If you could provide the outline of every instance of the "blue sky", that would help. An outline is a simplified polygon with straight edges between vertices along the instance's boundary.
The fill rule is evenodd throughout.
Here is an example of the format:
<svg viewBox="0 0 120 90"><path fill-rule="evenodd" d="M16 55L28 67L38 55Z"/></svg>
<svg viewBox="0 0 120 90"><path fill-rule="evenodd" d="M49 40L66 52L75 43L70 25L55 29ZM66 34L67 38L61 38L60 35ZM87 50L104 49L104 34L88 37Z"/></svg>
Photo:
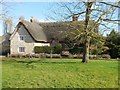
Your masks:
<svg viewBox="0 0 120 90"><path fill-rule="evenodd" d="M31 17L32 16L39 20L41 22L52 21L54 21L50 19L49 16L53 16L53 14L52 10L57 8L56 7L55 5L56 5L55 3L57 2L8 2L7 4L7 8L8 12L7 15L8 17L11 16L13 17L13 22L14 28L17 23L18 23L19 19L20 16L24 16L25 20L28 20L29 21ZM0 30L0 35L2 35L2 30ZM2 24L0 24L0 29L2 29L1 26L2 28ZM116 29L118 28L116 27L115 27ZM117 13L116 16L117 18ZM63 11L64 13L64 10ZM58 16L59 18L59 15Z"/></svg>
<svg viewBox="0 0 120 90"><path fill-rule="evenodd" d="M10 3L14 6L11 6L11 8L14 8L10 10L11 17L12 16L18 19L20 16L24 16L26 20L30 19L32 15L33 16L37 18L37 19L46 20L46 16L48 12L49 12L52 7L51 8L52 2L51 3L49 2L45 3L47 2L25 2L21 3Z"/></svg>
<svg viewBox="0 0 120 90"><path fill-rule="evenodd" d="M28 20L29 21L31 17L32 16L39 20L41 22L50 21L52 21L48 19L50 18L46 18L50 15L50 12L53 7L53 4L56 2L11 2L7 3L7 9L8 13L7 14L6 13L7 17L12 16L13 20L13 22L14 28L17 23L18 23L19 19L20 16L24 16L25 20ZM1 36L3 32L1 31L3 30L0 30L0 34ZM2 27L2 24L0 24L0 27Z"/></svg>

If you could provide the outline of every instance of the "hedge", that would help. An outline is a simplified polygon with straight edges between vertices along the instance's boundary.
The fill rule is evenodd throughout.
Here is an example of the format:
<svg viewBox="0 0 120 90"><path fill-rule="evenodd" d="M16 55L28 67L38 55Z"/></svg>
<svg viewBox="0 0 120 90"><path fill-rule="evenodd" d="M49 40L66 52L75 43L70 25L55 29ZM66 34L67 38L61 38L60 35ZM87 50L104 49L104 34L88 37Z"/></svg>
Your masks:
<svg viewBox="0 0 120 90"><path fill-rule="evenodd" d="M46 53L50 54L51 50L51 47L49 46L35 46L34 48L34 52L37 53Z"/></svg>
<svg viewBox="0 0 120 90"><path fill-rule="evenodd" d="M52 49L52 53L55 54L60 54L62 50L62 45L61 44L57 44L53 47L47 46L35 46L34 48L34 52L37 53L45 53L50 54L51 53L51 49Z"/></svg>
<svg viewBox="0 0 120 90"><path fill-rule="evenodd" d="M62 51L62 45L60 44L56 44L53 48L53 53L56 54L60 54Z"/></svg>

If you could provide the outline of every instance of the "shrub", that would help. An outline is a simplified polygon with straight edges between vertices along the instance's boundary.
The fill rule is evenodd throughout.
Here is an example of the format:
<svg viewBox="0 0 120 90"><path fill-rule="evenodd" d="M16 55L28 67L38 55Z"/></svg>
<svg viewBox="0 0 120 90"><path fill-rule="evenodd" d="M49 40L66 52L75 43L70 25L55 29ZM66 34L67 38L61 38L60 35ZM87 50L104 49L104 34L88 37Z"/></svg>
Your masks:
<svg viewBox="0 0 120 90"><path fill-rule="evenodd" d="M50 53L51 51L51 47L49 46L35 46L34 48L34 52L37 53Z"/></svg>
<svg viewBox="0 0 120 90"><path fill-rule="evenodd" d="M37 53L45 53L50 54L51 53L51 49L52 49L52 53L56 54L60 54L62 50L62 45L60 44L55 45L54 47L46 46L35 46L34 48L34 52Z"/></svg>
<svg viewBox="0 0 120 90"><path fill-rule="evenodd" d="M113 45L111 49L110 47L110 50L109 50L111 58L120 58L120 45L114 45L114 47Z"/></svg>
<svg viewBox="0 0 120 90"><path fill-rule="evenodd" d="M54 46L53 49L53 53L56 54L60 54L62 50L62 45L60 44L58 44Z"/></svg>
<svg viewBox="0 0 120 90"><path fill-rule="evenodd" d="M78 47L76 46L68 51L72 54L79 54L83 52L83 47Z"/></svg>

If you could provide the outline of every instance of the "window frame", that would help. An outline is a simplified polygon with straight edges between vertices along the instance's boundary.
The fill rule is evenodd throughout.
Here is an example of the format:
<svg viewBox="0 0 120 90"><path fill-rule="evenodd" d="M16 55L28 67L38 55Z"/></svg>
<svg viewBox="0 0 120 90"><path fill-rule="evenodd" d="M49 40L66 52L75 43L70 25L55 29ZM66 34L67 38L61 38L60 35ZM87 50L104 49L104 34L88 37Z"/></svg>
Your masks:
<svg viewBox="0 0 120 90"><path fill-rule="evenodd" d="M23 53L25 52L26 48L27 47L18 47L18 52Z"/></svg>

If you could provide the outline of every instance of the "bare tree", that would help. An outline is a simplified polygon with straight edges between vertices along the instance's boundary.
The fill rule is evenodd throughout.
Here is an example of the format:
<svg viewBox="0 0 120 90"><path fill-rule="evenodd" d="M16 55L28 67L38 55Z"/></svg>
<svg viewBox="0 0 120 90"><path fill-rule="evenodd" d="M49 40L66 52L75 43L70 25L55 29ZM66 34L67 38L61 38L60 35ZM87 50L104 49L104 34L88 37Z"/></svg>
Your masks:
<svg viewBox="0 0 120 90"><path fill-rule="evenodd" d="M12 25L13 27L12 23L13 24L12 20L13 22L12 17L7 17L9 18L5 18L3 22L4 28L4 34L7 33L12 33Z"/></svg>
<svg viewBox="0 0 120 90"><path fill-rule="evenodd" d="M84 46L83 57L82 62L85 63L83 62L88 62L89 60L89 50L90 42L91 38L98 38L99 34L98 31L96 34L95 29L99 27L100 32L104 32L110 30L112 30L116 23L117 25L118 23L118 14L117 9L120 8L120 5L119 7L118 2L71 2L65 3L67 2L63 3L64 2L57 4L60 6L59 9L58 8L56 13L55 11L53 12L57 15L57 19L59 14L61 17L65 17L62 19L67 20L69 20L69 18L75 15L78 15L80 20L84 21L84 30L82 32L78 29L77 28L78 32L79 33L73 33L75 34L75 38L73 38L80 41L81 36L83 39L84 37L84 43L83 41ZM91 25L91 21L93 21L92 23ZM62 11L62 12L60 11L61 9Z"/></svg>
<svg viewBox="0 0 120 90"><path fill-rule="evenodd" d="M13 20L11 16L9 16L9 12L11 8L12 10L11 6L12 5L8 3L4 0L0 0L0 10L1 10L0 14L0 18L1 22L3 25L3 34L7 33L11 33L12 32Z"/></svg>

